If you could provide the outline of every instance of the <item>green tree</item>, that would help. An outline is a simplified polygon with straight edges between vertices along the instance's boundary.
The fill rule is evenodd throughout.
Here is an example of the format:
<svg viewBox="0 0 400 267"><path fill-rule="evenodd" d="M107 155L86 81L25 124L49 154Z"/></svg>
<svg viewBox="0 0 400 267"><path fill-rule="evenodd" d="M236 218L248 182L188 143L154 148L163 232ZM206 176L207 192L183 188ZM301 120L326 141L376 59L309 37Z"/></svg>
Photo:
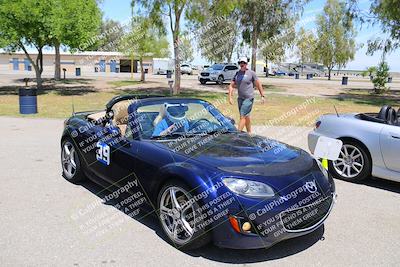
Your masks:
<svg viewBox="0 0 400 267"><path fill-rule="evenodd" d="M344 67L348 62L354 58L355 50L355 42L354 40L355 32L351 16L348 15L345 3L337 0L327 0L323 10L323 14L318 15L316 23L317 25L317 40L314 52L315 58L323 64L328 70L328 80L331 80L331 72L334 66L338 66L338 68Z"/></svg>
<svg viewBox="0 0 400 267"><path fill-rule="evenodd" d="M364 77L368 75L371 78L372 77L375 72L376 74L377 68L378 67L372 66L368 67L367 66L366 70L362 72L362 76Z"/></svg>
<svg viewBox="0 0 400 267"><path fill-rule="evenodd" d="M389 34L389 38L386 39L378 38L368 41L368 53L371 54L378 50L383 50L384 53L387 53L396 49L400 46L400 4L398 0L374 0L371 6L370 10L374 17L374 23L379 23L383 32Z"/></svg>
<svg viewBox="0 0 400 267"><path fill-rule="evenodd" d="M387 63L386 63L383 58L382 60L376 69L376 74L373 78L372 81L374 85L374 89L377 94L380 94L384 92L388 89L385 85L388 79L389 75L389 67Z"/></svg>
<svg viewBox="0 0 400 267"><path fill-rule="evenodd" d="M41 76L43 71L43 48L48 45L52 45L52 16L54 13L54 1L50 0L21 0L17 1L13 0L2 0L0 3L0 43L6 51L11 51L22 50L32 65L35 71L38 90L42 88L42 80ZM37 53L36 57L32 55L28 51L30 47L36 49Z"/></svg>
<svg viewBox="0 0 400 267"><path fill-rule="evenodd" d="M131 31L123 37L120 45L119 50L126 55L132 58L134 57L138 57L141 70L141 81L144 82L145 80L145 71L143 63L143 59L146 57L165 57L169 56L168 41L166 38L165 33L158 28L154 26L151 19L144 17L138 16L132 17Z"/></svg>
<svg viewBox="0 0 400 267"><path fill-rule="evenodd" d="M260 38L261 52L262 58L265 59L266 65L267 66L266 73L267 78L269 73L268 66L269 62L280 62L284 60L287 48L291 48L295 39L295 33L294 20L287 20L286 22L282 22L270 25L268 31L262 33Z"/></svg>
<svg viewBox="0 0 400 267"><path fill-rule="evenodd" d="M308 31L301 27L296 37L295 43L296 45L296 53L302 67L301 68L301 73L303 76L303 67L304 63L308 63L312 62L314 57L313 54L313 50L311 49L314 45L316 43L316 39L312 31Z"/></svg>
<svg viewBox="0 0 400 267"><path fill-rule="evenodd" d="M239 9L229 10L229 14L225 15L225 12L212 7L210 12L205 21L199 25L195 25L194 31L198 46L201 52L202 56L210 62L232 62L232 56L240 41Z"/></svg>
<svg viewBox="0 0 400 267"><path fill-rule="evenodd" d="M163 18L167 18L168 23L172 36L172 41L174 53L175 75L175 80L173 93L175 94L179 93L180 87L181 74L180 67L181 61L180 48L179 50L181 33L182 30L181 25L182 18L184 18L188 21L196 20L200 21L204 20L203 11L208 9L208 0L133 0L132 1L133 6L138 5L138 11L142 11L150 15L154 24L160 27L164 27Z"/></svg>
<svg viewBox="0 0 400 267"><path fill-rule="evenodd" d="M101 22L101 13L98 7L96 0L53 0L53 9L54 11L53 16L49 16L51 21L52 31L51 29L52 44L55 48L55 79L60 79L61 70L60 67L60 47L63 45L72 50L86 50L89 46L85 44L92 38L98 34L98 30ZM43 16L47 15L45 12Z"/></svg>
<svg viewBox="0 0 400 267"><path fill-rule="evenodd" d="M192 40L186 35L185 35L180 38L180 42L181 42L179 46L180 51L181 59L183 63L190 63L194 60Z"/></svg>
<svg viewBox="0 0 400 267"><path fill-rule="evenodd" d="M99 39L93 47L89 47L90 51L92 48L93 50L104 51L118 51L119 46L119 42L121 41L125 34L124 28L122 24L120 22L110 19L106 19L101 21L99 37L101 37Z"/></svg>
<svg viewBox="0 0 400 267"><path fill-rule="evenodd" d="M246 0L240 7L241 22L244 28L243 35L244 40L251 45L252 53L251 59L252 65L252 70L256 70L256 64L258 44L259 40L263 37L269 39L274 38L274 35L278 34L282 31L281 27L286 27L289 20L296 20L298 13L301 9L302 4L308 1L296 0L278 0L274 1L256 0Z"/></svg>

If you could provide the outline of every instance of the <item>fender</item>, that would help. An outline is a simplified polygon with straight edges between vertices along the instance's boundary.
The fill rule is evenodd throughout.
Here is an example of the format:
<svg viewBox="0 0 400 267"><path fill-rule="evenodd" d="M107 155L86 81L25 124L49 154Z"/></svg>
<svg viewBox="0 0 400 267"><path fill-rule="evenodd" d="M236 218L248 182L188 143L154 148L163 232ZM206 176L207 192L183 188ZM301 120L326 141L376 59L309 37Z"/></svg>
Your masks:
<svg viewBox="0 0 400 267"><path fill-rule="evenodd" d="M201 193L207 190L208 194L206 198L202 199L202 203L217 196L216 191L209 191L209 188L221 181L220 177L218 175L217 171L212 173L210 172L206 173L205 171L194 165L187 162L183 162L179 163L173 163L163 166L155 176L160 178L154 180L150 188L154 188L153 194L151 194L153 203L155 203L160 189L169 179L177 179L183 182L193 189L192 195L203 194Z"/></svg>

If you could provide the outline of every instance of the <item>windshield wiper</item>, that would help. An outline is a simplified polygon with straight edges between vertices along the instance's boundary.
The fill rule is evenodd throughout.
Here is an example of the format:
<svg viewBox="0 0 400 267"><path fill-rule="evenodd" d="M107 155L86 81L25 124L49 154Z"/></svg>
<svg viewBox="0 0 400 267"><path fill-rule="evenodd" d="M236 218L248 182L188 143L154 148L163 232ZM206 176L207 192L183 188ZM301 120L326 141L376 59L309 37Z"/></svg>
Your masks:
<svg viewBox="0 0 400 267"><path fill-rule="evenodd" d="M177 133L172 133L164 135L156 136L152 136L151 139L157 140L161 139L170 138L174 138L188 135L187 133L183 133L175 132Z"/></svg>
<svg viewBox="0 0 400 267"><path fill-rule="evenodd" d="M235 133L235 131L231 131L227 129L222 130L220 129L216 129L216 130L201 132L197 133L199 134L210 135L218 133L220 134Z"/></svg>

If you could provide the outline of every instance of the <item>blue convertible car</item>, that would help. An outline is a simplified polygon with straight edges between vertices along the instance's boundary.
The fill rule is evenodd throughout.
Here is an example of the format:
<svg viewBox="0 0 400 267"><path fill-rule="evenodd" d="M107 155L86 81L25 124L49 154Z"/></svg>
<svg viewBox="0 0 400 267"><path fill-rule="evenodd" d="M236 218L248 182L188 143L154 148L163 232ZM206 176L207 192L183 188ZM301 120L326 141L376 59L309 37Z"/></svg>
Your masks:
<svg viewBox="0 0 400 267"><path fill-rule="evenodd" d="M121 192L128 192L129 197L119 202L117 208L131 207L140 208L139 212L128 213L138 216L150 213L156 214L168 240L179 249L191 249L200 247L211 241L221 247L244 249L269 247L280 241L310 233L321 226L331 211L335 198L335 188L333 180L319 162L304 151L267 138L240 132L235 128L233 120L223 115L216 107L205 101L197 99L126 95L113 98L102 112L78 112L65 121L65 127L61 140L61 156L63 175L67 180L76 183L88 178L113 192L112 197L121 198ZM138 202L138 196L142 196L146 200ZM220 106L226 105L221 101Z"/></svg>

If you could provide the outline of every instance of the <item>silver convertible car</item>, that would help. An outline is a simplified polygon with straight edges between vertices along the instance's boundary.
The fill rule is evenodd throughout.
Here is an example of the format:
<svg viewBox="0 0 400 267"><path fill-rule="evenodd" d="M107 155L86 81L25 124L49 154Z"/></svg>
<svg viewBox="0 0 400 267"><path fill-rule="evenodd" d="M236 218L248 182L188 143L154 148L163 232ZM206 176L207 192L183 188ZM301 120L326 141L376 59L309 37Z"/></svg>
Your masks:
<svg viewBox="0 0 400 267"><path fill-rule="evenodd" d="M393 108L389 106L383 106L379 113L341 114L329 114L321 116L317 121L314 130L308 136L308 143L310 151L314 153L317 141L320 136L324 136L342 140L343 144L338 160L329 162L329 169L333 176L340 179L356 182L372 176L395 181L400 182L400 109L397 111Z"/></svg>

